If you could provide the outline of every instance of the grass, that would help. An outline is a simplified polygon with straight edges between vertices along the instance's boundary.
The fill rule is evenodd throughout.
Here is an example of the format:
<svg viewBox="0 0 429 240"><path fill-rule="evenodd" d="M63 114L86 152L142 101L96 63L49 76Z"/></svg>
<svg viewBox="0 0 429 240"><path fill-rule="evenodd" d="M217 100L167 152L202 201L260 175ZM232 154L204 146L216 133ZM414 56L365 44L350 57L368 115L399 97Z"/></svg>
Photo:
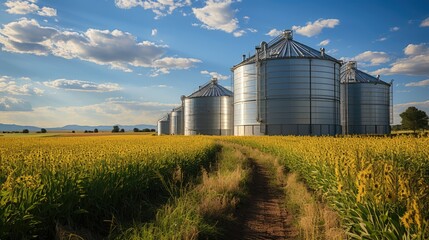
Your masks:
<svg viewBox="0 0 429 240"><path fill-rule="evenodd" d="M317 201L313 195L308 189L306 185L301 181L296 173L289 173L286 177L285 190L286 202L286 207L293 216L294 222L300 232L300 239L345 239L346 237L344 232L340 227L339 216L324 204Z"/></svg>
<svg viewBox="0 0 429 240"><path fill-rule="evenodd" d="M202 176L199 184L182 185L176 190L177 183L165 183L166 187L173 191L180 191L179 197L172 197L170 202L162 207L157 213L155 220L149 223L141 224L137 224L124 230L115 239L187 239L216 238L222 236L224 224L234 220L233 216L236 206L245 194L244 187L249 178L249 166L246 157L238 150L230 146L224 145L218 159L217 164L213 167L214 171L210 173L202 169Z"/></svg>

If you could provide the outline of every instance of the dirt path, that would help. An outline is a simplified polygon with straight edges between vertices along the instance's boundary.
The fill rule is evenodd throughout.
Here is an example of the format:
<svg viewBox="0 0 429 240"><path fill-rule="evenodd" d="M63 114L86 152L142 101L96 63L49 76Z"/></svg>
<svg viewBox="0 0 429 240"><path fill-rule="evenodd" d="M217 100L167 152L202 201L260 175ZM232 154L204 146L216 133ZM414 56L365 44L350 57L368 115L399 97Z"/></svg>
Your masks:
<svg viewBox="0 0 429 240"><path fill-rule="evenodd" d="M284 193L280 187L270 183L270 178L275 177L268 171L267 167L255 160L256 159L248 158L253 166L253 178L249 188L249 199L239 208L237 213L238 221L234 226L229 226L229 229L226 235L226 239L295 239L297 236L297 231L292 227L290 215L286 213L282 205L284 197Z"/></svg>

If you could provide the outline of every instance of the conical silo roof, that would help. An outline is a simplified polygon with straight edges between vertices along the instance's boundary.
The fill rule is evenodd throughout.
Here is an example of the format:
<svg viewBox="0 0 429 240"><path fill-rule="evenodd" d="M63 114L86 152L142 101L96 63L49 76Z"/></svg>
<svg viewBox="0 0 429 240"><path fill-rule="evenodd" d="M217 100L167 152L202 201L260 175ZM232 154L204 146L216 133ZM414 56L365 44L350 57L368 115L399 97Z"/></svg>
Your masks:
<svg viewBox="0 0 429 240"><path fill-rule="evenodd" d="M233 94L231 91L222 86L218 84L217 78L213 78L210 82L207 83L202 86L200 86L199 90L195 91L195 92L188 96L188 98L205 97L209 97L228 96L232 96Z"/></svg>
<svg viewBox="0 0 429 240"><path fill-rule="evenodd" d="M181 104L180 106L173 108L172 111L181 111L183 107Z"/></svg>
<svg viewBox="0 0 429 240"><path fill-rule="evenodd" d="M297 41L293 40L293 32L290 30L285 30L278 36L269 42L270 43L262 42L259 46L255 46L258 53L258 58L261 59L289 58L310 58L330 60L332 61L339 62L338 60L326 54L324 48L321 48L320 51L312 48ZM244 64L255 62L256 58L256 55L254 55L244 60L239 64L234 67Z"/></svg>
<svg viewBox="0 0 429 240"><path fill-rule="evenodd" d="M350 61L345 64L341 67L341 71L340 78L341 83L365 83L384 84L390 86L390 84L383 81L379 79L379 76L375 77L368 74L358 69L357 68L357 63L354 61Z"/></svg>
<svg viewBox="0 0 429 240"><path fill-rule="evenodd" d="M169 121L169 114L167 114L165 115L158 120L159 121Z"/></svg>

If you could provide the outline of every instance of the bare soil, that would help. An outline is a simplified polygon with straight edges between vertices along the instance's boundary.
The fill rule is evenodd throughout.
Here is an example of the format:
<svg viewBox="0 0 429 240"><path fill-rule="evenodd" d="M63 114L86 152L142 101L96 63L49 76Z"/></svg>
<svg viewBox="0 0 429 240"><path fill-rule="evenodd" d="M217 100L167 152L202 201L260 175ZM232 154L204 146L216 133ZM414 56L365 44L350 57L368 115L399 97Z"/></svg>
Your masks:
<svg viewBox="0 0 429 240"><path fill-rule="evenodd" d="M254 159L249 158L250 161L253 166L253 177L249 187L249 198L239 208L237 212L237 222L229 226L225 235L225 239L296 239L298 235L298 231L292 226L291 214L288 214L283 206L284 196L281 186L277 186L270 181L274 177L263 164Z"/></svg>

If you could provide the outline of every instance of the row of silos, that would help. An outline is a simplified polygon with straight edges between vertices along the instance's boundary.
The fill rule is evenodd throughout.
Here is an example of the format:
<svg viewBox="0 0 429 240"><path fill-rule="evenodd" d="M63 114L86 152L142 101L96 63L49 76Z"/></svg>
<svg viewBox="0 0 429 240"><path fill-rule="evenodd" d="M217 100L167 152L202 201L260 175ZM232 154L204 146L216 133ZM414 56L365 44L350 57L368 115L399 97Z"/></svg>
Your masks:
<svg viewBox="0 0 429 240"><path fill-rule="evenodd" d="M165 134L180 135L233 135L233 96L232 92L219 84L216 78L213 78L212 80L202 86L200 86L198 90L188 96L182 96L182 105L174 109L165 117L161 118L158 122L158 129L159 135ZM166 119L168 119L168 124L165 124ZM168 128L168 131L164 128Z"/></svg>
<svg viewBox="0 0 429 240"><path fill-rule="evenodd" d="M182 108L183 134L188 135L202 134L207 135L235 135L240 136L263 135L307 135L366 134L385 134L390 133L390 85L357 69L355 62L344 64L338 60L326 54L323 48L319 51L293 40L292 31L285 31L269 43L263 42L257 47L254 55L247 58L243 55L243 61L232 68L233 74L233 93L218 84L216 80L211 81L192 94L182 99ZM173 111L167 116L172 127ZM170 127L168 134L181 134ZM165 117L159 120L158 126L163 124Z"/></svg>

